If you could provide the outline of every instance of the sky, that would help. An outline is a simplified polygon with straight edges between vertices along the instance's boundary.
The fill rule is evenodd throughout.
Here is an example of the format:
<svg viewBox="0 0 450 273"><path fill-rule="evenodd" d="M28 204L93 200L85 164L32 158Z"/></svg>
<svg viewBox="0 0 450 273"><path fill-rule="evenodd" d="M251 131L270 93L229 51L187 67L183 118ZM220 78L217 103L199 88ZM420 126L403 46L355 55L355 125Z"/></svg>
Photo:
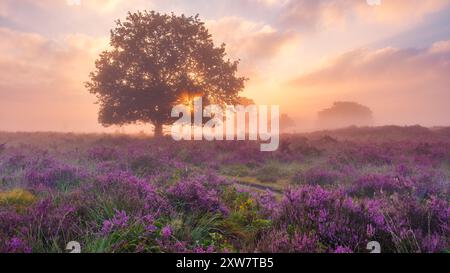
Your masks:
<svg viewBox="0 0 450 273"><path fill-rule="evenodd" d="M109 32L117 19L124 19L128 11L154 10L159 12L192 15L198 14L206 24L217 44L226 43L228 56L233 59L240 59L239 74L249 78L243 95L251 98L258 104L280 105L281 111L294 118L299 131L317 129L317 112L332 105L336 101L355 101L372 109L376 125L392 124L401 125L450 126L450 0L382 0L378 5L368 5L377 0L141 0L0 0L0 131L41 131L108 132L119 130L117 127L105 128L98 124L96 98L83 87L100 52L108 48ZM128 127L120 130L132 131L137 127ZM150 131L150 126L139 127Z"/></svg>

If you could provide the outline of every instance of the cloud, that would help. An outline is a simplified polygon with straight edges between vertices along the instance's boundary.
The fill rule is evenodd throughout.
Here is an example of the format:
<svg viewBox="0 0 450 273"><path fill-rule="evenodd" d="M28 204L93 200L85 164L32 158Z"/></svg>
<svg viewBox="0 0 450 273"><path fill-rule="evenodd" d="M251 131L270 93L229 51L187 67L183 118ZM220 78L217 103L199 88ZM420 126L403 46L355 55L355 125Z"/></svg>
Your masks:
<svg viewBox="0 0 450 273"><path fill-rule="evenodd" d="M445 78L450 58L450 45L449 41L440 41L425 49L400 49L389 47L375 50L363 49L355 50L344 54L334 59L328 67L308 75L303 76L296 80L297 84L316 85L327 85L330 83L349 84L351 83L356 85L363 84L367 82L372 83L383 84L391 82L395 79L402 78L416 81L429 79L427 77Z"/></svg>
<svg viewBox="0 0 450 273"><path fill-rule="evenodd" d="M441 41L433 44L430 49L429 48L430 53L437 53L435 54L450 52L450 41Z"/></svg>
<svg viewBox="0 0 450 273"><path fill-rule="evenodd" d="M12 85L11 80L23 83L39 81L47 82L67 76L66 78L72 78L78 76L79 72L85 72L85 67L88 66L94 55L107 45L107 38L95 38L80 34L72 34L64 36L61 40L50 40L38 34L15 31L7 28L0 28L0 36L4 38L0 42L0 49L2 53L0 60L2 74L0 76L2 84L8 84ZM73 71L74 66L77 68Z"/></svg>
<svg viewBox="0 0 450 273"><path fill-rule="evenodd" d="M0 11L8 12L10 13L19 8L32 8L42 10L51 10L65 8L80 8L92 10L102 13L111 12L117 9L121 6L125 4L130 1L121 0L41 0L37 1L33 0L21 0L20 3L15 0L2 0L2 2L0 5ZM79 5L75 4L75 1L79 1Z"/></svg>
<svg viewBox="0 0 450 273"><path fill-rule="evenodd" d="M450 79L447 74L450 69L450 41L439 41L426 48L399 49L388 47L376 50L360 49L343 54L329 62L327 66L313 73L301 76L289 83L291 87L304 93L312 94L322 100L355 100L368 105L375 110L375 115L380 123L405 123L412 124L419 123L427 125L450 125L450 109L448 108Z"/></svg>
<svg viewBox="0 0 450 273"><path fill-rule="evenodd" d="M226 43L228 52L233 59L242 59L242 65L247 72L251 73L258 66L267 61L277 57L277 55L284 46L296 39L296 35L288 31L281 31L274 28L268 24L246 20L239 17L225 17L218 20L209 20L206 23L216 43Z"/></svg>
<svg viewBox="0 0 450 273"><path fill-rule="evenodd" d="M114 21L120 18L124 18L128 11L133 11L145 8L152 9L152 2L148 0L135 0L131 1L121 0L42 0L38 1L30 0L23 0L19 1L11 0L0 0L0 26L6 26L22 31L39 33L46 36L51 36L64 35L67 33L85 33L91 35L103 35L109 32L109 29L114 26ZM67 1L80 1L80 5L71 4Z"/></svg>
<svg viewBox="0 0 450 273"><path fill-rule="evenodd" d="M5 17L7 14L7 7L5 3L4 2L0 2L0 17Z"/></svg>
<svg viewBox="0 0 450 273"><path fill-rule="evenodd" d="M124 4L124 2L128 2L130 1L118 0L90 0L92 1L88 1L82 2L82 4L87 6L88 8L96 10L100 12L101 13L110 12L116 10L119 6ZM84 0L79 0L82 1Z"/></svg>
<svg viewBox="0 0 450 273"><path fill-rule="evenodd" d="M96 128L96 108L93 104L94 98L84 89L83 82L87 80L88 73L94 68L94 61L99 51L106 46L106 39L89 37L84 35L69 35L57 40L51 40L37 34L20 32L5 28L0 28L0 49L2 53L0 57L0 105L0 130L7 130L87 130Z"/></svg>
<svg viewBox="0 0 450 273"><path fill-rule="evenodd" d="M411 0L407 1L401 0L382 0L381 5L375 6L368 5L365 0L342 0L338 1L330 0L317 0L313 1L305 0L290 0L284 4L278 20L281 25L298 29L309 30L314 30L352 24L355 20L360 22L371 23L411 25L423 20L426 15L436 12L449 5L449 0Z"/></svg>
<svg viewBox="0 0 450 273"><path fill-rule="evenodd" d="M270 7L276 6L280 6L285 4L291 0L250 0L250 2L251 2L262 5Z"/></svg>

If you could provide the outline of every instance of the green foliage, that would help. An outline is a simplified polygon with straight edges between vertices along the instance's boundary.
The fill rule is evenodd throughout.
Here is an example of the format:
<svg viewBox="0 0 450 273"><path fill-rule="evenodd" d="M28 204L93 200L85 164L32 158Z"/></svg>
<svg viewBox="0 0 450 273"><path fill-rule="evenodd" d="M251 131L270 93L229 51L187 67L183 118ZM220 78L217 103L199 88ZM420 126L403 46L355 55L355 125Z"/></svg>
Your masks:
<svg viewBox="0 0 450 273"><path fill-rule="evenodd" d="M271 227L272 223L271 220L266 219L260 214L260 210L258 205L249 193L238 192L234 187L226 192L226 198L230 204L232 210L227 218L224 219L223 226L225 231L225 235L236 248L242 251L254 249L261 234L266 230Z"/></svg>
<svg viewBox="0 0 450 273"><path fill-rule="evenodd" d="M141 177L153 174L157 172L163 168L162 164L159 161L159 160L149 155L144 155L132 160L130 166L133 171L137 176Z"/></svg>
<svg viewBox="0 0 450 273"><path fill-rule="evenodd" d="M256 178L262 182L271 182L271 183L275 182L283 176L281 169L277 166L273 164L270 164L263 167L257 171Z"/></svg>
<svg viewBox="0 0 450 273"><path fill-rule="evenodd" d="M0 206L4 206L13 207L18 211L22 211L28 207L29 206L36 202L37 198L36 196L35 196L30 192L26 190L17 188L9 191L4 192L0 192Z"/></svg>
<svg viewBox="0 0 450 273"><path fill-rule="evenodd" d="M250 175L251 173L250 169L245 165L241 164L237 164L233 165L227 165L222 168L221 171L224 175L235 177L245 177Z"/></svg>
<svg viewBox="0 0 450 273"><path fill-rule="evenodd" d="M137 252L152 253L156 253L161 252L160 246L156 243L157 233L150 233L146 232L145 228L140 222L135 222L126 228L120 229L113 232L108 235L99 237L94 237L92 241L88 241L84 251L91 253L133 253Z"/></svg>

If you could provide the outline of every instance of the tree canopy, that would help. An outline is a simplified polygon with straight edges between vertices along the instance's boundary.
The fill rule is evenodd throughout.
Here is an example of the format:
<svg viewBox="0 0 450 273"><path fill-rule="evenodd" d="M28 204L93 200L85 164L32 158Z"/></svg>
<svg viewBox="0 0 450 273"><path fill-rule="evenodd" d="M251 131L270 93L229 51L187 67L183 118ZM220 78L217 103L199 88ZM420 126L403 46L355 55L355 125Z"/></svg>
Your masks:
<svg viewBox="0 0 450 273"><path fill-rule="evenodd" d="M373 121L373 114L370 108L355 102L345 102L335 102L331 108L324 109L318 113L319 122L322 127L332 128L336 128L349 126L353 125L358 126L367 126L372 125Z"/></svg>
<svg viewBox="0 0 450 273"><path fill-rule="evenodd" d="M225 44L215 46L211 35L198 15L189 17L184 15L162 14L152 11L143 12L129 13L125 21L116 20L116 26L111 32L110 44L112 48L101 53L99 59L95 62L96 70L90 74L90 81L86 83L87 90L96 95L100 106L99 115L99 122L105 126L130 124L139 122L146 123L152 123L155 127L155 135L161 135L163 125L169 124L173 121L170 115L173 106L179 104L189 104L195 96L202 96L204 102L222 105L227 104L235 104L238 100L238 95L244 88L245 78L237 76L238 62L226 58Z"/></svg>

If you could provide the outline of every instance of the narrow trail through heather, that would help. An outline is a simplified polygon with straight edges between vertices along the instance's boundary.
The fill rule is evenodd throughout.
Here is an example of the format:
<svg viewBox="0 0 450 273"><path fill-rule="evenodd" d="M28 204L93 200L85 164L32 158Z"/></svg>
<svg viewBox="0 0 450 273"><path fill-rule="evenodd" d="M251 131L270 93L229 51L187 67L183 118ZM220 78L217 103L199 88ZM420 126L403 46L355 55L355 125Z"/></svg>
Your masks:
<svg viewBox="0 0 450 273"><path fill-rule="evenodd" d="M273 187L269 186L265 186L249 182L241 181L238 180L234 182L236 184L247 187L265 191L265 190L269 190L277 194L282 194L282 191Z"/></svg>

